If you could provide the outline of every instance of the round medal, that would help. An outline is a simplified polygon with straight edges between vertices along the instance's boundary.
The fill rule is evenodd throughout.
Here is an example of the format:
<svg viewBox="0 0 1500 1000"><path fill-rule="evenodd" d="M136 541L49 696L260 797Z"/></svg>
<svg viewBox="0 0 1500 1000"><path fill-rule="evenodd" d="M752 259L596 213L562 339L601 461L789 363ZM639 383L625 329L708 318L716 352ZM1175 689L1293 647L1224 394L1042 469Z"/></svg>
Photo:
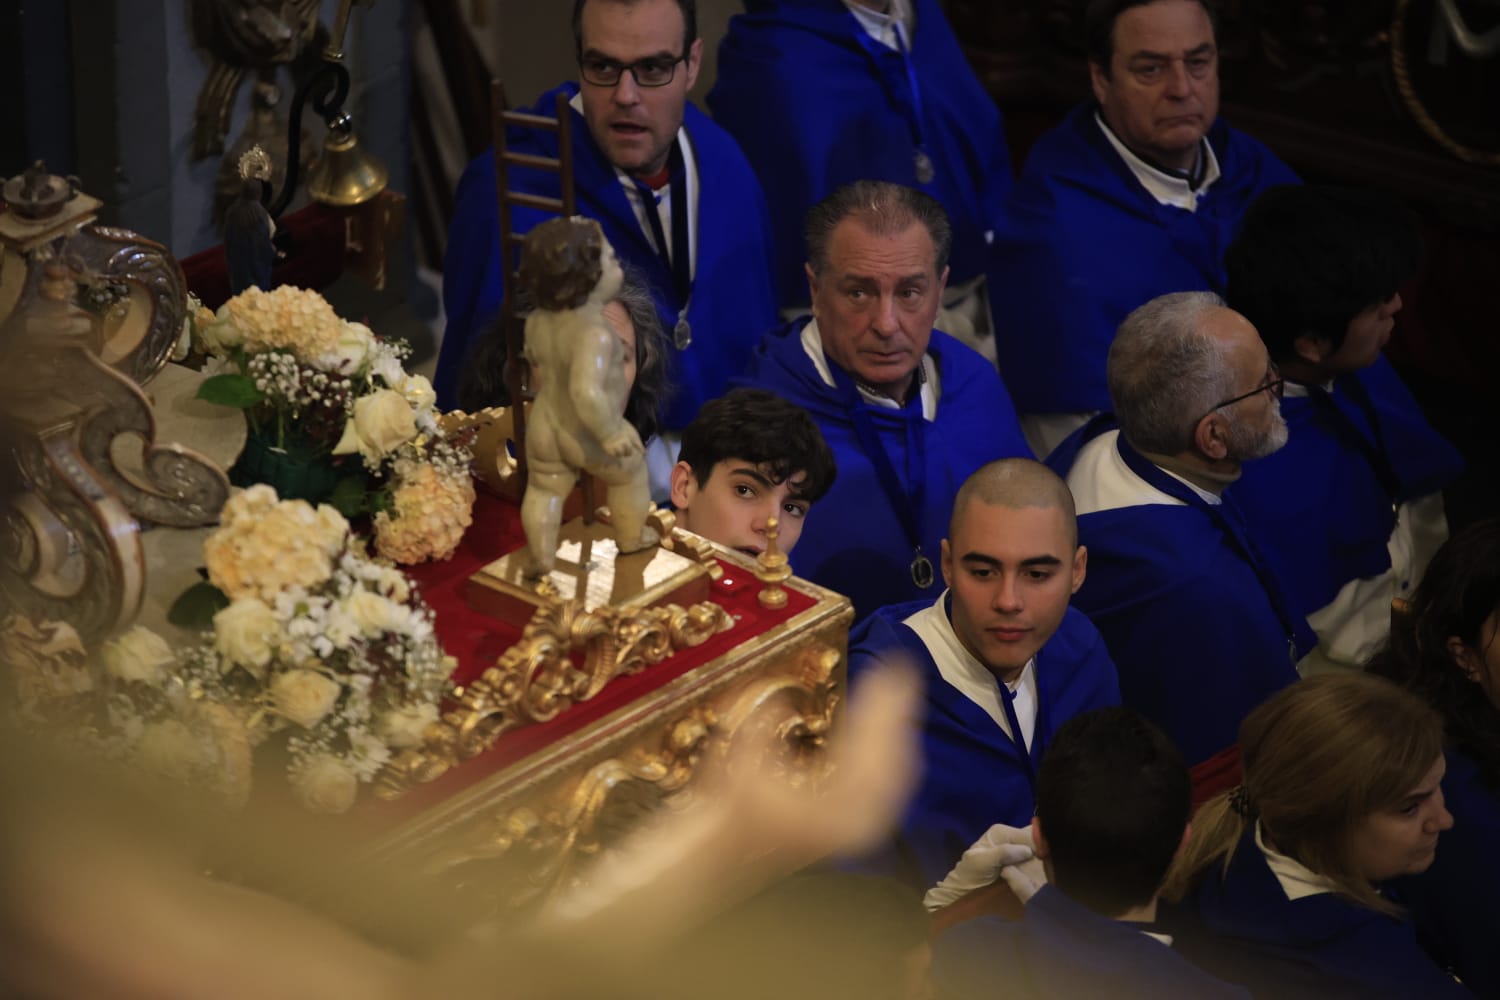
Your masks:
<svg viewBox="0 0 1500 1000"><path fill-rule="evenodd" d="M910 566L911 577L917 588L925 590L932 586L935 576L933 565L927 557L918 549Z"/></svg>
<svg viewBox="0 0 1500 1000"><path fill-rule="evenodd" d="M680 315L673 329L673 338L675 346L678 350L685 350L692 342L692 331L684 313Z"/></svg>
<svg viewBox="0 0 1500 1000"><path fill-rule="evenodd" d="M925 185L931 183L935 177L935 170L933 162L930 157L924 149L918 148L915 152L914 158L915 176L918 183Z"/></svg>

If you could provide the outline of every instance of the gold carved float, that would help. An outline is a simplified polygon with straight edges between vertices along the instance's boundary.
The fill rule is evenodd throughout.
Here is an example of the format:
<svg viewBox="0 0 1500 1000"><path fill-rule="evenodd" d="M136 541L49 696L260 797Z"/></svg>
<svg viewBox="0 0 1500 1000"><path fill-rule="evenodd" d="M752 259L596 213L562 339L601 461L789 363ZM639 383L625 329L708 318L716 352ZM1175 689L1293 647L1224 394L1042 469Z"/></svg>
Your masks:
<svg viewBox="0 0 1500 1000"><path fill-rule="evenodd" d="M827 747L845 697L847 638L853 612L845 597L776 572L766 583L813 598L813 604L783 623L627 704L595 723L492 774L392 828L370 848L375 859L437 877L456 893L456 910L472 917L534 905L586 877L585 868L653 811L687 805L704 765L724 758L737 741L774 733L772 759L761 761L795 785L821 778L828 766ZM479 679L458 692L454 706L429 731L425 746L405 753L384 775L380 795L393 798L483 753L506 729L547 720L598 693L604 684L703 642L732 623L724 609L712 604L584 611L574 602L556 601L537 614L518 643ZM725 562L749 569L753 564L736 553L715 549ZM581 667L569 658L581 652Z"/></svg>

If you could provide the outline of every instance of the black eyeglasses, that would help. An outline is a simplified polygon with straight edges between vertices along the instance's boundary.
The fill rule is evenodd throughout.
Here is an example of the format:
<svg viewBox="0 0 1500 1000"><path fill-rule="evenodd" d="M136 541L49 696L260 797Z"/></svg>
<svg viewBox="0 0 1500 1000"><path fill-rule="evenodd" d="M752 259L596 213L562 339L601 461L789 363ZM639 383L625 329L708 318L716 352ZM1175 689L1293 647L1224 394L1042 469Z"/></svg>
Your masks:
<svg viewBox="0 0 1500 1000"><path fill-rule="evenodd" d="M1265 382L1256 388L1243 394L1222 401L1214 405L1204 416L1214 411L1254 397L1262 393L1270 392L1277 400L1283 398L1286 379L1280 376L1276 367L1272 365L1268 369Z"/></svg>
<svg viewBox="0 0 1500 1000"><path fill-rule="evenodd" d="M674 79L676 65L688 58L686 53L675 58L661 57L649 57L626 65L604 57L584 56L579 63L582 79L591 85L606 87L617 86L624 72L629 71L637 85L644 88L654 88L667 85Z"/></svg>

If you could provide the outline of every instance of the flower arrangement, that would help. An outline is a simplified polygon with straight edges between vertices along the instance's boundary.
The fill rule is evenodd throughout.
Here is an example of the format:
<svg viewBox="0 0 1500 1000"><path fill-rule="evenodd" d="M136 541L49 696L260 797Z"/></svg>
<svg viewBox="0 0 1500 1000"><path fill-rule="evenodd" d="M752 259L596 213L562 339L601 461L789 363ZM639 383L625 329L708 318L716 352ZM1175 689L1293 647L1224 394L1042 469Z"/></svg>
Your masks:
<svg viewBox="0 0 1500 1000"><path fill-rule="evenodd" d="M328 501L345 516L374 515L377 552L404 564L450 557L471 521L474 497L467 440L444 436L436 419L434 390L426 377L405 372L406 345L382 340L361 324L341 319L318 293L283 285L271 291L252 288L231 299L215 313L199 307L193 321L195 344L209 356L212 373L199 389L200 398L246 411L251 440L234 477L242 486L269 479L286 497ZM337 473L322 464L334 457L358 455ZM294 478L280 474L285 466L298 471Z"/></svg>
<svg viewBox="0 0 1500 1000"><path fill-rule="evenodd" d="M17 615L0 626L0 652L14 669L16 715L27 727L65 733L70 741L109 759L135 763L160 776L213 791L232 806L243 805L250 791L253 759L259 747L282 746L292 795L308 809L326 813L346 812L396 751L418 746L434 721L456 663L436 641L433 614L402 571L372 559L343 516L327 505L279 499L271 487L259 484L232 496L204 547L207 582L190 589L171 610L174 623L207 626L203 641L178 649L146 627L136 626L103 645L90 663L75 630L63 623L35 623Z"/></svg>
<svg viewBox="0 0 1500 1000"><path fill-rule="evenodd" d="M233 497L223 511L220 528L204 543L208 583L219 592L210 640L178 657L176 670L194 700L222 705L242 717L254 743L283 732L289 757L288 776L297 799L314 811L340 813L353 805L360 784L371 782L394 751L420 744L425 727L434 721L455 661L444 654L435 637L432 613L399 570L370 559L342 516L330 506L280 500L269 486L257 485Z"/></svg>

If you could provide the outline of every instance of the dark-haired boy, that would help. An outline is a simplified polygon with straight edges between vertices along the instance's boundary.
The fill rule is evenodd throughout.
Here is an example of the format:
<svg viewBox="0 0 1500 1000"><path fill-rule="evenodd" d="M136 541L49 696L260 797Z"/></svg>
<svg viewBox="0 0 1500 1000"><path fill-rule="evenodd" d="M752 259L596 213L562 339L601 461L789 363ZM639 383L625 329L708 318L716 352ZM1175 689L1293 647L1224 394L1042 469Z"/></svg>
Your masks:
<svg viewBox="0 0 1500 1000"><path fill-rule="evenodd" d="M778 518L779 550L789 554L799 538L808 509L828 492L836 476L835 460L814 420L805 410L766 390L739 388L707 403L683 432L681 453L671 475L671 499L681 526L718 543L753 556L766 550L766 525L771 516Z"/></svg>
<svg viewBox="0 0 1500 1000"><path fill-rule="evenodd" d="M1410 593L1448 532L1441 491L1462 472L1462 457L1428 422L1382 352L1402 303L1397 290L1418 268L1422 248L1415 222L1398 208L1368 193L1328 187L1301 186L1271 189L1256 199L1226 257L1229 304L1253 323L1286 384L1281 408L1290 431L1287 446L1263 460L1245 465L1242 478L1229 491L1250 524L1251 533L1280 565L1294 613L1304 616L1318 636L1319 648L1301 663L1302 672L1328 664L1358 666L1366 662L1388 634L1392 598Z"/></svg>
<svg viewBox="0 0 1500 1000"><path fill-rule="evenodd" d="M1059 729L1039 768L1036 811L1030 830L1046 878L1026 901L1024 921L984 918L956 926L939 940L933 973L945 997L993 997L1002 983L1005 995L1028 997L1107 998L1246 997L1244 990L1215 979L1170 949L1170 938L1153 931L1160 886L1175 855L1190 835L1190 779L1180 752L1158 728L1129 708L1110 706L1073 717ZM1006 881L1023 896L1026 881L1007 876Z"/></svg>

